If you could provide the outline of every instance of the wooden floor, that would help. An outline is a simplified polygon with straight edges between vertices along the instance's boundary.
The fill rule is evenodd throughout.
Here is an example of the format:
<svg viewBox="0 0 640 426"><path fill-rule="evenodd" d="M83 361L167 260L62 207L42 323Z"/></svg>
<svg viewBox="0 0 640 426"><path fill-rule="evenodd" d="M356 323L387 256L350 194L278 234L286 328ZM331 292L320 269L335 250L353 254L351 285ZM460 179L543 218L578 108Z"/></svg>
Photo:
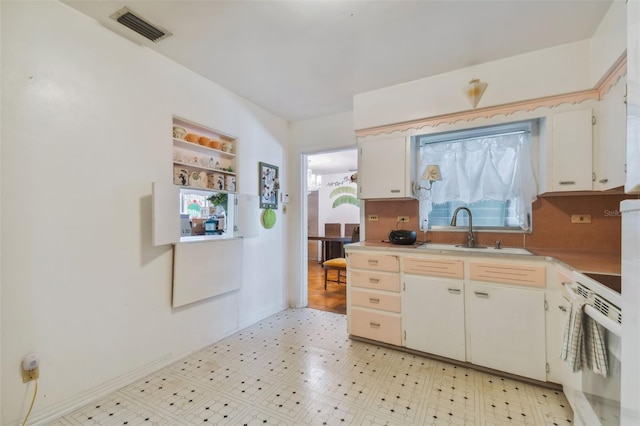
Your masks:
<svg viewBox="0 0 640 426"><path fill-rule="evenodd" d="M329 282L327 286L327 290L324 289L324 272L322 266L316 261L308 261L308 307L310 308L342 314L346 314L346 285ZM335 272L329 270L330 278L334 278Z"/></svg>

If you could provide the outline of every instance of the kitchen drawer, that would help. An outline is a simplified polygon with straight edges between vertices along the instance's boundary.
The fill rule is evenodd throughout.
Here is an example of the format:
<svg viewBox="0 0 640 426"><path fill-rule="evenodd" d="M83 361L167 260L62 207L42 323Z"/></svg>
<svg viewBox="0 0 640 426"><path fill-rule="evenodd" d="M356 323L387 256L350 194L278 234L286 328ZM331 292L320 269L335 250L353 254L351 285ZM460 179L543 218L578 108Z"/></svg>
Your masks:
<svg viewBox="0 0 640 426"><path fill-rule="evenodd" d="M496 283L513 284L545 288L546 284L546 271L545 267L541 266L490 263L478 262L470 262L470 277L472 281L480 281Z"/></svg>
<svg viewBox="0 0 640 426"><path fill-rule="evenodd" d="M355 307L351 309L351 334L362 337L399 346L402 344L401 333L401 317L395 314L371 311Z"/></svg>
<svg viewBox="0 0 640 426"><path fill-rule="evenodd" d="M398 256L390 255L378 255L372 254L352 253L348 255L348 263L351 268L363 269L379 271L399 272L399 260Z"/></svg>
<svg viewBox="0 0 640 426"><path fill-rule="evenodd" d="M423 275L452 278L463 279L464 275L464 261L455 259L414 258L405 258L403 269L405 273Z"/></svg>
<svg viewBox="0 0 640 426"><path fill-rule="evenodd" d="M387 293L370 291L353 288L352 287L350 295L352 305L399 313L401 312L401 301L400 294Z"/></svg>
<svg viewBox="0 0 640 426"><path fill-rule="evenodd" d="M349 282L352 287L358 287L382 290L398 292L400 291L400 275L396 273L374 272L355 270L351 270L349 273Z"/></svg>

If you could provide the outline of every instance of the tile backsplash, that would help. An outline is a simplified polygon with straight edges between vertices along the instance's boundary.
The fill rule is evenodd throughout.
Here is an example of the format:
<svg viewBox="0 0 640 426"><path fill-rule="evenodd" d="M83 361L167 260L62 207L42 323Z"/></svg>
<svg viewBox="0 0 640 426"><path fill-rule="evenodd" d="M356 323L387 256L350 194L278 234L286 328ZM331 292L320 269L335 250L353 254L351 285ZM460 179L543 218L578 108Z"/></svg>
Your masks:
<svg viewBox="0 0 640 426"><path fill-rule="evenodd" d="M588 251L621 252L621 218L619 212L619 205L622 200L630 198L639 198L631 195L594 193L587 195L557 195L540 197L533 203L532 233L500 233L480 232L475 234L477 244L492 245L499 239L503 246L518 247L582 250ZM377 241L388 240L388 232L394 229L408 229L418 231L418 241L429 240L434 243L462 244L466 242L466 232L444 232L430 231L425 234L419 231L419 221L418 204L416 200L382 200L365 202L365 225L367 241ZM591 223L572 224L571 219L572 214L591 215ZM409 216L409 224L397 223L397 216ZM377 221L368 220L370 216L377 216Z"/></svg>

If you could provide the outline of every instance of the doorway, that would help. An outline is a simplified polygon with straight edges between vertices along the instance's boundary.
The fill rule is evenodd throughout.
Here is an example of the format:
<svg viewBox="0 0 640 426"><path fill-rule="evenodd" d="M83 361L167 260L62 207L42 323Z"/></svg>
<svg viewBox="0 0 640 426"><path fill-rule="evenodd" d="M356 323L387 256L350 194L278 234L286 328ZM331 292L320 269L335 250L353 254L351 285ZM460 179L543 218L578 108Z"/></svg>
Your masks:
<svg viewBox="0 0 640 426"><path fill-rule="evenodd" d="M344 232L350 232L350 227L360 222L360 209L356 191L356 186L352 179L357 170L357 149L349 149L337 151L323 152L306 155L305 170L306 179L307 215L306 219L308 236L329 236L329 229L333 227L336 236L348 237ZM309 308L346 314L346 285L328 281L325 291L324 270L321 263L328 258L339 256L339 252L333 243L309 240L307 254L307 302ZM329 271L329 278L335 280L337 271ZM342 281L347 280L343 271Z"/></svg>

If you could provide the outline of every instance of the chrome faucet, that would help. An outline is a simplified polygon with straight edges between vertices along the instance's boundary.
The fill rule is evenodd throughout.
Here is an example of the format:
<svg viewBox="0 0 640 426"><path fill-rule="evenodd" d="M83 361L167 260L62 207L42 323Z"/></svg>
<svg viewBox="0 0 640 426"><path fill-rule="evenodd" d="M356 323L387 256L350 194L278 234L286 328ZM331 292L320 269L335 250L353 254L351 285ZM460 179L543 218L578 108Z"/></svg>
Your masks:
<svg viewBox="0 0 640 426"><path fill-rule="evenodd" d="M457 226L457 215L460 210L464 210L468 213L469 221L469 227L468 236L467 247L471 248L475 247L475 243L473 234L472 221L472 213L469 208L465 207L459 207L454 211L450 226Z"/></svg>

